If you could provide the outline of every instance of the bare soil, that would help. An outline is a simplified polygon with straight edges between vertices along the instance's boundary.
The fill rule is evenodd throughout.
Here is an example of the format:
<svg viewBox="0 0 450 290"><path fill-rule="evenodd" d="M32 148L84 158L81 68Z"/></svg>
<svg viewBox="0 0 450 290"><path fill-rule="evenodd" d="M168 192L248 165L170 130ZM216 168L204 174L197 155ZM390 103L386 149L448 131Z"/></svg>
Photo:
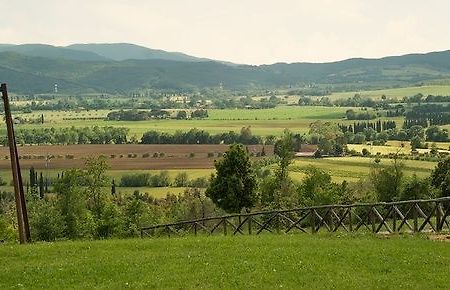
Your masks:
<svg viewBox="0 0 450 290"><path fill-rule="evenodd" d="M107 157L112 170L155 169L193 169L212 168L216 159L230 147L227 145L174 145L170 144L152 145L130 144L117 145L109 144L107 145L65 145L26 146L18 147L21 167L25 169L32 166L38 169L56 169L79 168L83 166L86 158L90 156L98 156L103 155ZM9 147L0 147L0 169L10 169L9 151ZM255 155L262 150L263 145L248 145L248 150ZM273 155L273 146L265 146L265 151L267 155ZM156 152L159 157L153 157ZM47 163L47 156L50 158Z"/></svg>

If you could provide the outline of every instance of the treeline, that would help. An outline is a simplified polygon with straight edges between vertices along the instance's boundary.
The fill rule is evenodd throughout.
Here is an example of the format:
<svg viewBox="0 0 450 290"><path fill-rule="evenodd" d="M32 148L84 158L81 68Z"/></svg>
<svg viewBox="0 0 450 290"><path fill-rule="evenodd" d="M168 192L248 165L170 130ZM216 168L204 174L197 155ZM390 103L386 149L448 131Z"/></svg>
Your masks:
<svg viewBox="0 0 450 290"><path fill-rule="evenodd" d="M420 93L412 96L408 96L404 97L402 101L408 103L445 103L450 102L450 96L436 95L430 95L424 96L424 95Z"/></svg>
<svg viewBox="0 0 450 290"><path fill-rule="evenodd" d="M188 111L182 110L178 111L174 117L169 111L158 109L153 109L149 111L135 110L126 110L114 111L107 114L107 120L122 121L139 121L155 119L186 119L190 118L195 119L202 119L208 117L208 111L203 109L197 109L193 111L188 115Z"/></svg>
<svg viewBox="0 0 450 290"><path fill-rule="evenodd" d="M281 100L276 96L272 95L271 97L267 98L263 98L255 99L251 97L232 98L228 98L224 99L220 98L214 99L212 103L212 106L219 109L239 108L258 109L262 109L273 108L280 104Z"/></svg>
<svg viewBox="0 0 450 290"><path fill-rule="evenodd" d="M189 179L187 172L181 172L176 175L174 179L170 177L167 171L160 171L159 174L142 173L138 174L126 174L121 177L119 185L122 187L166 187L170 186L177 187L188 187L205 188L208 186L208 182L205 177L201 177L194 179Z"/></svg>
<svg viewBox="0 0 450 290"><path fill-rule="evenodd" d="M394 129L396 128L396 124L395 121L390 120L384 121L379 120L375 122L360 122L348 125L349 126L345 125L339 124L338 125L342 132L347 133L345 132L350 132L355 133L364 132L364 130L370 128L374 130L378 133L380 133L385 130Z"/></svg>
<svg viewBox="0 0 450 290"><path fill-rule="evenodd" d="M434 125L443 125L450 124L450 106L446 105L446 106L438 104L423 104L414 106L411 110L407 112L405 116L404 127L408 128L415 125L419 125L423 127L426 127Z"/></svg>
<svg viewBox="0 0 450 290"><path fill-rule="evenodd" d="M197 129L192 129L186 132L178 131L172 134L170 133L154 131L154 130L144 133L140 143L145 144L228 144L239 143L247 145L262 144L262 136L254 136L251 131L250 127L243 127L239 133L232 131L225 133L212 134L206 131Z"/></svg>
<svg viewBox="0 0 450 290"><path fill-rule="evenodd" d="M346 116L347 120L371 120L377 118L377 114L375 112L366 110L363 110L355 112L353 109L348 109L346 112Z"/></svg>
<svg viewBox="0 0 450 290"><path fill-rule="evenodd" d="M63 145L80 144L123 144L127 143L127 136L129 129L127 128L121 128L106 126L108 127L101 127L96 126L92 127L77 128L75 127L65 128L47 128L25 129L18 129L15 133L16 142L23 145L26 144L59 144ZM0 141L2 145L7 146L7 136L0 136Z"/></svg>

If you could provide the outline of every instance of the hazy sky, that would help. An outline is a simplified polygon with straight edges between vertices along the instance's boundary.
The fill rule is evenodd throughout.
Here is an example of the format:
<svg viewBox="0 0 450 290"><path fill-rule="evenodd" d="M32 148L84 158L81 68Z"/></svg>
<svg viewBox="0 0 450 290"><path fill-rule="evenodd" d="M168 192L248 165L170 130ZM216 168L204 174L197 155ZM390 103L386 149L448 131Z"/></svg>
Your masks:
<svg viewBox="0 0 450 290"><path fill-rule="evenodd" d="M0 0L0 43L45 43L57 45L97 42L127 42L170 51L180 51L192 55L249 64L308 61L313 62L331 61L354 57L375 57L450 49L450 25L449 20L450 0L334 0L158 0L89 0Z"/></svg>

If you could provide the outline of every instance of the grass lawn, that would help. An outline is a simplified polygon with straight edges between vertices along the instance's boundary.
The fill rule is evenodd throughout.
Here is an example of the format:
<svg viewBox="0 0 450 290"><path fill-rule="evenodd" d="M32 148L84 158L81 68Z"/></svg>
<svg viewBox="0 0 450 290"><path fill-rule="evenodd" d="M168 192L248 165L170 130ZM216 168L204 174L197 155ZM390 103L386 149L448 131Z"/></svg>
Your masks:
<svg viewBox="0 0 450 290"><path fill-rule="evenodd" d="M23 246L17 245L0 245L0 262L2 266L0 273L0 288L35 288L56 289L79 288L87 289L94 288L111 289L134 288L147 289L151 288L190 289L199 288L214 289L218 288L261 289L285 288L290 289L331 289L406 288L425 289L448 288L450 269L450 248L448 243L428 240L419 236L376 237L371 235L272 235L224 237L191 237L175 239L142 239L41 243Z"/></svg>

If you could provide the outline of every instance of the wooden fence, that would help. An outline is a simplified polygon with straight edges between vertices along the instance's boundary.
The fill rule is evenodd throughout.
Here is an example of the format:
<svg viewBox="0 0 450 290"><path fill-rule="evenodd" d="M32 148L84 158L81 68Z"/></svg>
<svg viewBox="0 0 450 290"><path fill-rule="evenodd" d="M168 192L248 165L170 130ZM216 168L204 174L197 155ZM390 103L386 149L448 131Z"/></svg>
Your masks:
<svg viewBox="0 0 450 290"><path fill-rule="evenodd" d="M450 197L425 200L415 200L381 203L342 205L328 205L269 211L227 215L151 226L141 228L141 237L182 236L191 234L196 235L213 235L217 234L228 235L235 235L271 233L316 233L320 231L335 232L340 231L351 232L394 233L406 232L415 233L425 232L430 233L446 232L450 230L449 220L450 212Z"/></svg>

